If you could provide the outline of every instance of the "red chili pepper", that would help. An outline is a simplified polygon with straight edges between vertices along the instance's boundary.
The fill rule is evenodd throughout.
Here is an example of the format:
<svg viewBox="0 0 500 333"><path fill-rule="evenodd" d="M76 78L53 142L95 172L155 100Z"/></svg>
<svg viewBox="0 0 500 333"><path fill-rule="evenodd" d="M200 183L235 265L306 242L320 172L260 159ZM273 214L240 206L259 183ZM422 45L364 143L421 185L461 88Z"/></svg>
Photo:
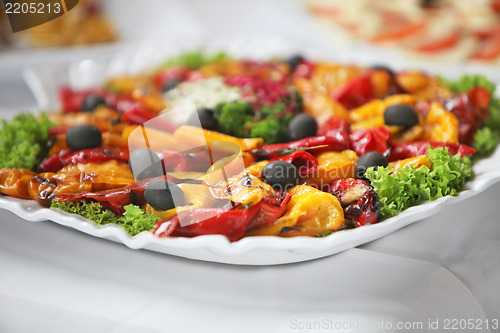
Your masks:
<svg viewBox="0 0 500 333"><path fill-rule="evenodd" d="M379 127L370 129L353 131L349 136L351 144L351 149L355 151L359 156L361 156L368 152L376 151L386 155L388 148L388 143L390 140L390 130L386 127Z"/></svg>
<svg viewBox="0 0 500 333"><path fill-rule="evenodd" d="M98 148L87 149L74 152L70 149L63 149L58 153L44 159L37 168L38 172L56 172L65 166L70 164L87 163L100 163L112 160L116 160L126 162L129 160L129 151L127 147L96 147Z"/></svg>
<svg viewBox="0 0 500 333"><path fill-rule="evenodd" d="M380 210L380 203L377 195L372 186L371 186L364 181L365 180L348 178L349 179L341 179L334 181L331 185L330 193L336 196L342 204L344 211L346 227L349 228L359 227L365 225L377 223Z"/></svg>
<svg viewBox="0 0 500 333"><path fill-rule="evenodd" d="M314 172L319 168L319 164L316 158L308 152L304 151L297 151L290 154L275 157L270 160L272 161L279 160L288 162L294 165L299 171L300 175L306 175Z"/></svg>
<svg viewBox="0 0 500 333"><path fill-rule="evenodd" d="M434 148L439 147L448 147L448 152L454 155L458 153L463 157L470 155L476 152L475 149L466 145L458 143L439 142L427 141L414 141L416 142L402 143L393 143L391 149L389 157L389 161L395 161L427 154L429 145Z"/></svg>
<svg viewBox="0 0 500 333"><path fill-rule="evenodd" d="M221 208L206 208L192 209L183 211L169 219L157 222L153 230L153 234L159 237L173 236L186 237L193 237L203 235L219 234L225 236L231 241L235 241L242 237L249 223L258 212L261 206L258 204L245 208L240 205L235 208L228 210ZM181 226L181 221L190 221L190 225ZM164 223L168 223L166 227Z"/></svg>
<svg viewBox="0 0 500 333"><path fill-rule="evenodd" d="M335 90L331 94L332 98L336 100L349 109L353 109L362 105L366 103L375 98L374 88L370 77L369 73L362 73L355 77L350 80Z"/></svg>
<svg viewBox="0 0 500 333"><path fill-rule="evenodd" d="M153 178L148 178L119 189L115 189L95 192L65 193L58 194L56 197L58 201L67 202L77 202L87 200L93 200L99 202L102 206L107 208L119 215L124 214L124 206L131 204L142 205L146 202L144 196L144 191L149 183ZM180 183L178 179L169 175L167 175L159 178L176 183Z"/></svg>

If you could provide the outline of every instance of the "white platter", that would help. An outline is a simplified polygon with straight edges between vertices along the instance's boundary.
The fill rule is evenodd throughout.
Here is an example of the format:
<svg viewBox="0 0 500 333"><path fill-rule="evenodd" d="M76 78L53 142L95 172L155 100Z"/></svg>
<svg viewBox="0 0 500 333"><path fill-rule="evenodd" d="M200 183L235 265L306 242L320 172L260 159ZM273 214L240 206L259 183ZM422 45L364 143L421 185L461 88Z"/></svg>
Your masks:
<svg viewBox="0 0 500 333"><path fill-rule="evenodd" d="M500 181L500 149L491 156L474 164L476 176L457 197L446 197L411 208L392 218L377 224L339 232L325 238L297 237L293 238L267 237L250 237L231 243L225 237L218 235L210 235L191 238L158 238L147 232L132 237L117 225L100 226L82 217L55 210L44 208L35 202L0 196L0 208L8 210L26 220L34 222L50 220L62 225L76 229L90 235L122 243L133 249L145 249L186 258L232 264L263 265L283 264L304 261L328 256L366 243L387 235L401 228L435 214L445 205L464 200L483 191L489 186ZM161 50L148 46L142 46L140 52L125 52L106 62L101 62L89 59L66 66L44 66L26 70L26 78L38 101L41 109L51 109L58 106L54 98L57 87L65 82L80 88L101 82L108 76L125 72L136 72L155 64L161 59L186 48L178 47ZM245 55L256 58L266 57L278 54L286 54L297 49L270 39L234 42L228 45L212 43L204 48L211 50L227 49L233 55Z"/></svg>

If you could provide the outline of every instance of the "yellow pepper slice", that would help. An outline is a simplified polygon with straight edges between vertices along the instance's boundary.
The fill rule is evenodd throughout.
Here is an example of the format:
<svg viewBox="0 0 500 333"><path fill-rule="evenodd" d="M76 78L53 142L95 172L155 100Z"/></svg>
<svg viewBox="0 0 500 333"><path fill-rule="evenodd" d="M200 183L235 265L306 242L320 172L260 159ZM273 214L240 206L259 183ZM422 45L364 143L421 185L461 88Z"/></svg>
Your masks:
<svg viewBox="0 0 500 333"><path fill-rule="evenodd" d="M421 155L419 156L413 157L389 163L389 166L396 170L400 169L409 165L416 169L421 167L423 165L428 166L426 167L430 168L432 164L426 155Z"/></svg>
<svg viewBox="0 0 500 333"><path fill-rule="evenodd" d="M433 102L425 119L424 126L423 140L429 141L448 142L458 142L459 136L459 122L454 114L444 109L444 108L439 102Z"/></svg>
<svg viewBox="0 0 500 333"><path fill-rule="evenodd" d="M211 192L217 199L228 199L234 202L248 205L251 204L255 204L261 201L265 196L275 196L276 194L272 187L258 178L245 172L231 178L226 182L221 182L215 186L210 187Z"/></svg>
<svg viewBox="0 0 500 333"><path fill-rule="evenodd" d="M158 216L162 219L166 219L171 217L177 214L182 211L190 209L199 208L206 208L213 207L218 200L212 195L208 186L204 184L193 184L183 183L178 185L182 189L184 193L184 198L186 205L174 208L164 211L158 211L154 209L151 205L147 204L144 207L145 212L149 214Z"/></svg>
<svg viewBox="0 0 500 333"><path fill-rule="evenodd" d="M205 146L211 142L224 142L233 143L239 146L242 151L248 151L263 145L263 138L255 138L243 139L217 132L199 128L194 126L185 125L178 128L173 135L176 140L180 143L184 142L190 144L192 147Z"/></svg>
<svg viewBox="0 0 500 333"><path fill-rule="evenodd" d="M314 172L305 177L305 184L319 187L320 188L329 184L335 180L345 178L354 178L355 176L356 163L358 159L358 155L352 150L346 150L342 152L325 152L318 155L317 158L319 164L319 168Z"/></svg>
<svg viewBox="0 0 500 333"><path fill-rule="evenodd" d="M331 194L324 192L310 186L304 185L294 186L289 192L292 194L291 201L287 204L287 209L286 213L272 224L250 231L247 236L268 235L291 236L314 236L329 231L335 231L341 228L344 222L344 215L342 206L336 197ZM292 229L285 232L281 231L287 227Z"/></svg>

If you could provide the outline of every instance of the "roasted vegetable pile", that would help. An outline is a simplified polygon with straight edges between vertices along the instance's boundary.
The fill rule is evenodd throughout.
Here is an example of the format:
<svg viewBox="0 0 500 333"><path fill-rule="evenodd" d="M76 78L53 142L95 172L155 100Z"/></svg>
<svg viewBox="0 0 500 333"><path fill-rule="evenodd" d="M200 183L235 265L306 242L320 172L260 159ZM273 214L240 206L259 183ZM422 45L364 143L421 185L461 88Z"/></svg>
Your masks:
<svg viewBox="0 0 500 333"><path fill-rule="evenodd" d="M232 58L223 53L214 55L192 52L166 61L154 70L135 76L114 77L101 87L78 91L62 86L59 93L61 109L40 117L21 115L4 124L0 134L0 192L13 197L35 200L43 205L81 215L98 224L117 223L132 235L148 231L159 237L191 237L210 234L222 234L232 241L256 235L323 237L337 231L377 223L398 214L408 207L449 195L456 195L473 175L471 160L488 155L497 147L500 135L500 103L494 94L495 86L484 77L466 76L454 82L416 71L395 72L385 67L366 67L314 61L298 56L266 62Z"/></svg>

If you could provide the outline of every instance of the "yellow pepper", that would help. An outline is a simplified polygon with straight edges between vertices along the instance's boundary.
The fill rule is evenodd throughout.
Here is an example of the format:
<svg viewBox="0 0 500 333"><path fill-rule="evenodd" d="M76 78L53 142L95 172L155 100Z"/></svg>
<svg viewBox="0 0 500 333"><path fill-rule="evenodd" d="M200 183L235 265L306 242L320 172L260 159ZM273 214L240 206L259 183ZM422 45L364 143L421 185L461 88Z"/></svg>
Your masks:
<svg viewBox="0 0 500 333"><path fill-rule="evenodd" d="M388 97L383 100L377 99L367 103L353 110L349 114L351 123L356 123L371 120L375 123L373 127L368 127L364 126L363 129L377 127L385 125L383 117L384 112L387 107L391 105L398 104L405 104L413 106L415 102L415 97L411 95L401 94L396 95L392 95ZM376 121L372 119L377 119Z"/></svg>
<svg viewBox="0 0 500 333"><path fill-rule="evenodd" d="M424 122L424 131L422 139L427 141L450 142L458 142L459 136L459 122L454 114L444 109L444 108L439 102L433 102L428 112Z"/></svg>
<svg viewBox="0 0 500 333"><path fill-rule="evenodd" d="M416 169L421 167L423 165L427 166L429 168L431 167L431 163L429 159L428 159L426 155L421 155L419 156L413 157L389 163L389 166L396 170L400 169L409 165Z"/></svg>
<svg viewBox="0 0 500 333"><path fill-rule="evenodd" d="M351 178L355 177L356 163L358 159L358 155L352 150L346 150L342 152L325 152L318 155L317 158L319 164L319 168L314 172L305 177L305 184L316 186L320 188L324 186L329 185L332 181L343 178Z"/></svg>
<svg viewBox="0 0 500 333"><path fill-rule="evenodd" d="M184 199L186 204L184 206L173 208L169 210L163 211L158 211L154 209L151 205L147 204L144 207L146 213L158 216L162 219L166 219L171 217L177 214L182 211L190 209L199 208L207 208L212 207L216 204L218 200L212 195L208 186L204 184L193 184L183 183L178 185L184 191Z"/></svg>
<svg viewBox="0 0 500 333"><path fill-rule="evenodd" d="M7 195L18 198L25 199L29 199L30 197L28 191L28 185L30 181L36 174L35 172L25 169L0 169L0 192Z"/></svg>
<svg viewBox="0 0 500 333"><path fill-rule="evenodd" d="M224 134L214 131L207 130L192 126L185 125L179 127L174 133L174 138L180 143L185 143L189 144L193 147L205 146L211 142L223 142L232 143L238 145L242 151L248 151L252 149L257 148L263 145L263 138L257 138L243 139Z"/></svg>
<svg viewBox="0 0 500 333"><path fill-rule="evenodd" d="M344 119L349 119L349 114L346 108L341 104L335 100L334 100L324 91L315 87L311 82L303 78L297 78L293 81L299 91L303 99L304 108L304 112L314 117L320 126L333 116Z"/></svg>
<svg viewBox="0 0 500 333"><path fill-rule="evenodd" d="M234 177L232 177L226 182L221 182L215 186L210 187L212 194L219 199L228 199L234 202L248 205L251 204L255 204L261 201L265 196L275 196L276 194L272 187L258 178L250 174L244 172Z"/></svg>
<svg viewBox="0 0 500 333"><path fill-rule="evenodd" d="M336 197L331 194L324 192L310 186L304 185L294 186L289 192L292 194L291 201L287 204L287 210L285 214L273 223L252 231L246 236L268 235L291 236L314 236L329 231L335 231L341 228L344 222L344 215L342 206ZM287 227L288 231L282 229Z"/></svg>

